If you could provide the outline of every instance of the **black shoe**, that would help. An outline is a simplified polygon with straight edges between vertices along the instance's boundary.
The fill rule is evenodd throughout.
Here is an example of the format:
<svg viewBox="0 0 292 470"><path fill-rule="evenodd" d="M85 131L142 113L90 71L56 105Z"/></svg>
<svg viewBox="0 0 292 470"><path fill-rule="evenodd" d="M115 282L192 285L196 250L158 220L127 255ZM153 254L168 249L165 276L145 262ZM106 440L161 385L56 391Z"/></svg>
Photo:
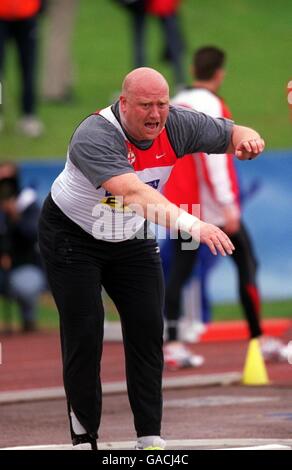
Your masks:
<svg viewBox="0 0 292 470"><path fill-rule="evenodd" d="M85 433L87 434L78 435L74 435L72 442L73 446L73 450L98 450L97 445L96 438L92 437L89 434Z"/></svg>

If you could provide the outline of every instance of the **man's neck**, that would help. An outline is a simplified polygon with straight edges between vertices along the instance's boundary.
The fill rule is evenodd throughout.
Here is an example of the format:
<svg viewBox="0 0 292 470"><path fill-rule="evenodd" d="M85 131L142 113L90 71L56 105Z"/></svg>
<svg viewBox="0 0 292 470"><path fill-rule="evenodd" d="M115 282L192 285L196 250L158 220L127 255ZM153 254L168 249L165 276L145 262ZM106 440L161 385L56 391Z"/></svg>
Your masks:
<svg viewBox="0 0 292 470"><path fill-rule="evenodd" d="M117 102L112 105L112 110L115 116L119 122L125 134L129 141L139 148L143 149L144 150L148 149L152 144L153 140L138 141L133 138L126 130L122 122L120 109L119 102Z"/></svg>
<svg viewBox="0 0 292 470"><path fill-rule="evenodd" d="M201 88L206 89L211 92L215 94L217 94L218 88L218 84L214 81L210 80L206 81L200 80L202 81L198 80L193 82L193 86L196 88Z"/></svg>

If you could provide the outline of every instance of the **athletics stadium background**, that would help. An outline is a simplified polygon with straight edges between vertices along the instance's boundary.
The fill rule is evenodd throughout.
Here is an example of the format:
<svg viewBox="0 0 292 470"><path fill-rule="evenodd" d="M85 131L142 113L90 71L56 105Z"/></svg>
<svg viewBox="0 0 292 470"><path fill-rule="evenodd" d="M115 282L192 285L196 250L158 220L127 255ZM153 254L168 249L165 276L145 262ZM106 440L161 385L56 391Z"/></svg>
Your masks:
<svg viewBox="0 0 292 470"><path fill-rule="evenodd" d="M291 27L292 5L289 0L281 0L276 4L262 0L223 1L218 10L217 2L210 0L183 0L181 18L187 46L186 71L193 50L203 45L214 44L223 48L228 52L227 75L222 92L233 112L236 122L254 127L262 133L267 143L267 151L258 160L237 164L239 170L244 203L244 217L255 244L255 248L259 261L259 282L265 306L264 310L268 315L287 316L292 314L292 289L291 285L292 265L291 251L292 229L291 205L292 153L291 125L286 90L288 82L292 78L291 55ZM80 3L74 30L72 47L75 71L74 100L66 105L40 104L40 116L44 122L46 129L44 136L33 141L17 135L14 130L17 117L18 76L15 52L12 48L7 55L7 69L2 92L5 99L6 131L0 134L0 161L12 160L20 163L23 182L36 186L41 200L45 195L52 181L64 165L67 144L74 128L82 118L96 109L107 105L118 92L122 78L131 66L132 50L129 18L126 12L119 8L110 0L87 0ZM222 310L215 307L215 312L223 317L237 315L236 281L232 264L219 258L210 276L209 291L212 302L225 304ZM151 18L147 38L149 65L159 69L166 75L174 92L171 67L161 61L162 45L163 41L158 23ZM45 16L40 22L41 38L46 25ZM232 309L228 309L228 303L232 303Z"/></svg>
<svg viewBox="0 0 292 470"><path fill-rule="evenodd" d="M291 195L292 165L292 151L270 151L264 153L259 159L252 162L252 167L249 162L236 162L240 178L244 219L247 224L254 243L259 265L258 277L263 298L267 301L292 299L292 263L291 252L292 230ZM214 263L211 270L208 286L208 291L212 302L227 303L237 303L236 272L231 261L223 259L219 256L214 259L212 255ZM63 168L65 162L51 162L31 163L21 163L21 172L23 184L36 187L41 201L49 191L51 183ZM196 293L192 290L192 294Z"/></svg>

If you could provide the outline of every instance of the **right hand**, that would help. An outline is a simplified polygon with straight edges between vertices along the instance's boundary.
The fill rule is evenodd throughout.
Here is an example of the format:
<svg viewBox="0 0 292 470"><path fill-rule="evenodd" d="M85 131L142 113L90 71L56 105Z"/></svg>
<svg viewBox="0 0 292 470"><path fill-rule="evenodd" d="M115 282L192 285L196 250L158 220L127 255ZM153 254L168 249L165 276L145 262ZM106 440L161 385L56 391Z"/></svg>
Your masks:
<svg viewBox="0 0 292 470"><path fill-rule="evenodd" d="M222 256L226 256L226 254L232 255L235 248L228 236L220 229L212 224L208 224L200 220L199 228L197 224L192 227L191 231L191 235L196 239L201 241L199 242L205 243L209 248L213 255L217 255L217 249Z"/></svg>

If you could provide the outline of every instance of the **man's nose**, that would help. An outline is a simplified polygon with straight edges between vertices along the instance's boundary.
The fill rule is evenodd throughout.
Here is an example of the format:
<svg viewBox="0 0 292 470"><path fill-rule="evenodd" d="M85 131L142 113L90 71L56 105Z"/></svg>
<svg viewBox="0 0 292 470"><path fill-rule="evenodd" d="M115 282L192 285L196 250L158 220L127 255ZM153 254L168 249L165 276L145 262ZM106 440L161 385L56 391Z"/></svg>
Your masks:
<svg viewBox="0 0 292 470"><path fill-rule="evenodd" d="M155 105L151 107L150 116L152 119L156 119L158 120L160 116L159 111L159 110L158 106L155 106Z"/></svg>

